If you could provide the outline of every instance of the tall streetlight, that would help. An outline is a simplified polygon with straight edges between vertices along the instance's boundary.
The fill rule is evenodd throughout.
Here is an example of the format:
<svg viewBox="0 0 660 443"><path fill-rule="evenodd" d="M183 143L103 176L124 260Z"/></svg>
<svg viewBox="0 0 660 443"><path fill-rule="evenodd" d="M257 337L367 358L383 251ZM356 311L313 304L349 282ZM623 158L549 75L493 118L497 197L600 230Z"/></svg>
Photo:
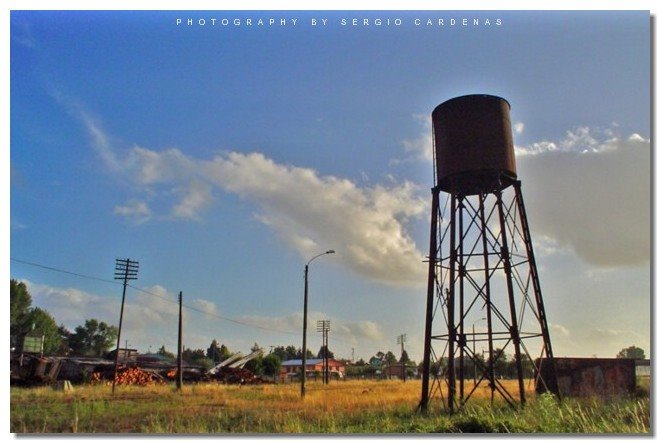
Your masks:
<svg viewBox="0 0 660 443"><path fill-rule="evenodd" d="M322 256L328 254L332 254L336 252L333 250L329 250L311 258L305 266L304 275L304 305L303 328L302 357L302 367L301 390L301 398L304 398L305 394L306 366L306 351L307 353L306 344L307 316L308 304L308 272L309 264L315 259Z"/></svg>
<svg viewBox="0 0 660 443"><path fill-rule="evenodd" d="M478 321L487 320L485 316L484 318L480 318L474 321L472 325L472 332L473 356L474 378L474 383L476 387L477 372L476 355L476 353L475 325Z"/></svg>

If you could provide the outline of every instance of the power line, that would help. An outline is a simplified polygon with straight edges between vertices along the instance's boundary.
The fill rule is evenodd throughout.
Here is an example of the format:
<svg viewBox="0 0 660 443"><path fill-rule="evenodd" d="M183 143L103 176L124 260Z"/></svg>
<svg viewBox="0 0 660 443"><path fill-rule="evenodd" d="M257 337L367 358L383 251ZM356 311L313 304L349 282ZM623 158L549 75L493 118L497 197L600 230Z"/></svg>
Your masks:
<svg viewBox="0 0 660 443"><path fill-rule="evenodd" d="M99 281L116 285L121 285L123 283L70 271L54 267L14 258L10 258L11 261L65 274L72 275L78 277ZM293 335L297 335L295 332L280 330L252 324L226 317L185 304L182 306L190 310L244 326L265 330L271 332L278 332ZM142 288L127 283L128 287L151 296L156 297L167 302L178 305L178 301L173 300L164 296L154 293Z"/></svg>
<svg viewBox="0 0 660 443"><path fill-rule="evenodd" d="M236 324L254 328L270 332L276 332L295 336L299 335L296 332L288 331L257 325L226 317L191 306L184 304L183 307L189 310L213 317ZM99 281L115 285L121 285L122 283L116 281L74 272L54 267L15 258L10 258L11 261L52 271L71 275L82 278ZM149 291L145 289L129 284L127 286L135 290L171 303L178 305L178 301L166 297ZM347 343L346 341L338 340Z"/></svg>
<svg viewBox="0 0 660 443"><path fill-rule="evenodd" d="M116 285L121 285L122 283L102 278L87 275L69 271L61 269L32 262L27 261L14 258L10 258L11 261L36 267L49 270L51 271L63 273L92 280L95 280Z"/></svg>

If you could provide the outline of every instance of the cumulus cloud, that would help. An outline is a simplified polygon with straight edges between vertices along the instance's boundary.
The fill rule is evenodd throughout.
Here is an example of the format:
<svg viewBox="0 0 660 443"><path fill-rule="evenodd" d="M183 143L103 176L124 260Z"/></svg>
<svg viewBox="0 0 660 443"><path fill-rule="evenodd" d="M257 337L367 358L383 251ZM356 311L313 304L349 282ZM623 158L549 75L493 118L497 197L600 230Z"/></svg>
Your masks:
<svg viewBox="0 0 660 443"><path fill-rule="evenodd" d="M329 316L321 312L308 312L308 332L314 328L317 320L330 320L332 335L340 337L342 341L355 344L365 340L375 341L382 340L384 333L380 324L371 320L347 321ZM301 313L293 313L287 316L244 316L240 318L240 322L276 331L298 335L302 327L303 318Z"/></svg>
<svg viewBox="0 0 660 443"><path fill-rule="evenodd" d="M432 162L433 156L433 146L431 126L431 120L430 116L417 114L413 116L420 126L420 135L416 138L403 140L404 152L412 154L417 159Z"/></svg>
<svg viewBox="0 0 660 443"><path fill-rule="evenodd" d="M218 309L215 303L209 300L197 298L192 301L192 306L197 309L211 315L218 315L219 313Z"/></svg>
<svg viewBox="0 0 660 443"><path fill-rule="evenodd" d="M614 130L610 128L602 130L594 130L586 126L582 126L566 132L565 137L559 141L546 141L535 142L527 146L515 146L515 152L517 157L531 156L553 152L594 153L616 149L616 143L620 141L616 136ZM631 139L637 138L644 140L638 134L634 134Z"/></svg>
<svg viewBox="0 0 660 443"><path fill-rule="evenodd" d="M187 184L187 185L182 198L172 209L172 213L175 217L194 220L200 220L200 213L210 206L213 198L212 193L211 186L199 180L194 180Z"/></svg>
<svg viewBox="0 0 660 443"><path fill-rule="evenodd" d="M124 310L122 338L128 340L130 346L137 346L144 350L151 345L158 347L166 343L169 349L176 344L178 311L178 295L159 284L139 290L128 288ZM76 326L83 324L86 319L96 318L109 324L118 325L121 300L121 285L110 289L104 294L95 294L73 288L65 288L36 283L25 279L19 279L25 283L32 297L33 305L46 310L59 322L72 331ZM209 333L217 330L217 318L201 315L186 309L184 313L184 321L186 325L186 340L188 344L193 341L192 337L205 337ZM192 307L217 316L218 311L214 303L209 300L198 298L189 303ZM190 323L185 319L190 316L196 320ZM205 339L198 342L202 344L211 342Z"/></svg>
<svg viewBox="0 0 660 443"><path fill-rule="evenodd" d="M305 257L318 252L319 248L333 247L341 257L340 262L352 271L377 281L393 285L419 285L424 282L425 269L423 263L424 253L418 250L406 227L410 219L424 216L428 211L427 197L414 183L406 182L381 185L361 186L350 180L330 175L322 176L312 169L280 164L260 153L245 153L231 152L218 155L211 159L200 159L188 156L176 149L157 151L135 145L123 155L113 150L97 124L92 120L83 118L102 159L111 166L121 164L120 173L127 174L136 186L136 192L141 192L148 196L180 196L171 206L170 215L177 218L199 220L203 212L212 203L214 189L234 194L254 203L260 209L256 218L275 231L284 242ZM127 216L139 216L143 220L152 215L146 206L136 202L116 208L115 213Z"/></svg>
<svg viewBox="0 0 660 443"><path fill-rule="evenodd" d="M638 346L645 350L648 357L650 346L649 337L631 330L624 330L601 328L594 328L589 330L581 337L580 344L585 351L601 357L615 357L615 355L611 355L612 349L620 350L628 347L633 344Z"/></svg>
<svg viewBox="0 0 660 443"><path fill-rule="evenodd" d="M276 230L281 237L305 257L317 251L319 245L332 245L351 269L358 273L382 282L396 284L416 284L423 279L422 253L405 230L406 221L426 213L427 206L417 187L409 182L387 187L379 185L361 188L351 181L331 176L320 177L314 170L278 164L259 153L243 154L234 152L204 164L204 171L208 179L226 191L235 193L258 203L263 214L260 219ZM292 189L298 190L294 195Z"/></svg>
<svg viewBox="0 0 660 443"><path fill-rule="evenodd" d="M609 128L595 128L580 126L567 131L561 139L537 141L524 146L515 146L518 173L523 185L523 191L535 243L535 249L541 254L546 255L573 250L583 260L598 267L610 267L645 264L650 260L650 141L635 133L627 137L620 136L618 125L614 124ZM431 161L430 119L418 117L425 127L419 138L403 141L404 151L419 154L417 158ZM514 134L524 132L524 123L518 122L513 125Z"/></svg>
<svg viewBox="0 0 660 443"><path fill-rule="evenodd" d="M25 284L32 297L33 305L46 310L54 316L58 323L62 323L69 328L73 328L78 325L84 323L84 319L96 318L102 321L116 323L115 318L118 314L119 304L115 304L111 298L90 293L73 288L62 288L36 283L25 279L21 279Z"/></svg>
<svg viewBox="0 0 660 443"><path fill-rule="evenodd" d="M362 338L370 340L381 340L384 338L384 334L381 325L373 321L363 320L364 321L351 322L344 324L339 323L339 330L344 331L345 335L357 341Z"/></svg>
<svg viewBox="0 0 660 443"><path fill-rule="evenodd" d="M633 344L642 347L646 352L648 357L649 345L649 338L635 331L610 328L579 328L575 327L570 330L565 325L549 323L549 328L555 357L571 357L582 356L615 357L617 351L625 348Z"/></svg>
<svg viewBox="0 0 660 443"><path fill-rule="evenodd" d="M135 200L130 200L124 205L119 205L114 208L113 213L127 218L138 224L144 223L151 219L152 213L146 202Z"/></svg>
<svg viewBox="0 0 660 443"><path fill-rule="evenodd" d="M582 259L591 264L603 267L644 264L650 260L650 141L637 136L624 139L614 138L599 142L588 130L582 129L568 134L567 139L555 145L561 148L518 157L518 172L523 184L523 193L530 218L530 223L534 231L554 239L559 245L572 248Z"/></svg>

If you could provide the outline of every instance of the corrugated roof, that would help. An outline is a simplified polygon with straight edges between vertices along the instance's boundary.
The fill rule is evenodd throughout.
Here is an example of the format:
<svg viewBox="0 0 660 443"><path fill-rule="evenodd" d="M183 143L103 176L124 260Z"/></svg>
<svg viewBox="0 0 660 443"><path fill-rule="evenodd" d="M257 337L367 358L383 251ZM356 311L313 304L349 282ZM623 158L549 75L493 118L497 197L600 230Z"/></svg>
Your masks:
<svg viewBox="0 0 660 443"><path fill-rule="evenodd" d="M295 359L291 360L283 361L282 366L302 366L302 359ZM306 365L314 365L324 361L322 360L324 359L307 359L306 361Z"/></svg>

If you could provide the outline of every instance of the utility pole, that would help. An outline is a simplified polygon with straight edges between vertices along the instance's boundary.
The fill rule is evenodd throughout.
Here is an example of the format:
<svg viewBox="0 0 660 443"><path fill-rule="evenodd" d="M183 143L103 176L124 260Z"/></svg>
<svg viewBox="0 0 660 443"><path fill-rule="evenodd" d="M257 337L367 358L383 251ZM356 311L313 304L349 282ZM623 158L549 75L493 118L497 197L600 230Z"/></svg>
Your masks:
<svg viewBox="0 0 660 443"><path fill-rule="evenodd" d="M178 336L178 341L177 364L177 373L176 386L178 391L181 391L182 387L183 374L182 371L182 350L183 352L182 343L182 290L179 293L179 313Z"/></svg>
<svg viewBox="0 0 660 443"><path fill-rule="evenodd" d="M404 357L404 344L406 340L406 334L402 334L397 337L397 344L401 344L401 357L402 377L404 383L406 380L406 363L403 357Z"/></svg>
<svg viewBox="0 0 660 443"><path fill-rule="evenodd" d="M317 332L322 332L323 336L323 343L322 347L323 351L323 379L325 384L329 384L329 375L328 352L328 333L330 329L330 320L317 320Z"/></svg>
<svg viewBox="0 0 660 443"><path fill-rule="evenodd" d="M119 351L120 351L120 344L123 318L123 314L125 302L126 288L129 280L136 280L139 266L139 262L128 259L116 259L115 272L115 280L123 280L123 289L117 340L117 346L114 365L114 375L112 385L112 393L114 396L117 375Z"/></svg>

